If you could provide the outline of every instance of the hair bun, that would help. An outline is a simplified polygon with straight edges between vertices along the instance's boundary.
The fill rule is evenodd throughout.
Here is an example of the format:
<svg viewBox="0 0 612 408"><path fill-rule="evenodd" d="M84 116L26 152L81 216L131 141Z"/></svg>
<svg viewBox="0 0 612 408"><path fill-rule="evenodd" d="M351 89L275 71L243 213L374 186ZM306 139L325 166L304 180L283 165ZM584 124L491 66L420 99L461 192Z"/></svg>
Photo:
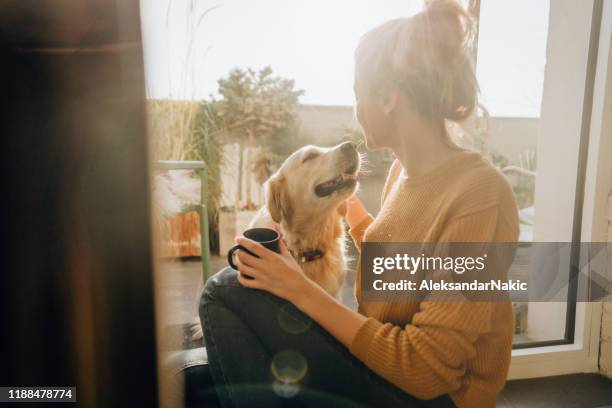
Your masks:
<svg viewBox="0 0 612 408"><path fill-rule="evenodd" d="M420 40L420 49L430 54L430 62L436 67L435 71L437 76L438 98L433 104L438 115L453 121L462 121L470 115L477 103L478 86L472 64L470 51L475 30L473 20L467 11L458 0L425 0L424 9L415 16L417 36Z"/></svg>
<svg viewBox="0 0 612 408"><path fill-rule="evenodd" d="M424 0L424 8L425 12L434 13L438 12L441 13L449 13L454 14L458 16L463 16L468 15L463 5L457 0Z"/></svg>
<svg viewBox="0 0 612 408"><path fill-rule="evenodd" d="M471 42L473 30L473 23L468 13L457 0L426 0L424 9L410 17L391 20L370 31L363 36L355 53L356 67L360 77L368 81L372 89L385 81L392 81L405 93L413 109L422 116L438 123L448 120L459 122L467 118L474 110L478 102L478 93L479 89L471 54Z"/></svg>
<svg viewBox="0 0 612 408"><path fill-rule="evenodd" d="M425 7L421 14L422 20L428 35L431 40L436 42L442 55L451 59L456 55L470 47L474 38L474 21L470 15L458 0L425 0Z"/></svg>

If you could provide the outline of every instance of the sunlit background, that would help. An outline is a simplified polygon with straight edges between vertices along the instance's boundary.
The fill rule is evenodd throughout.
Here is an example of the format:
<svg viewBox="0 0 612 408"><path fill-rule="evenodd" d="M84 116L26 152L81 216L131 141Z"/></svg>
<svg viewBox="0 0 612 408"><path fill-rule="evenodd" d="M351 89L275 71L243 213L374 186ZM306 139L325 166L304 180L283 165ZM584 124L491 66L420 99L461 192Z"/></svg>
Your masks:
<svg viewBox="0 0 612 408"><path fill-rule="evenodd" d="M158 254L164 260L160 283L161 302L167 311L161 344L170 349L198 347L185 329L194 318L194 306L200 280L227 265L226 256L235 236L246 229L256 210L265 203L263 183L292 151L306 144L333 145L347 138L361 141L362 135L354 118L353 103L354 51L363 33L390 19L411 16L422 8L422 0L141 0L141 9L149 119L149 139L156 172L155 202L172 202L159 224L164 226ZM546 60L550 0L481 0L476 68L481 90L481 102L485 108L455 131L465 136L460 142L480 152L507 177L513 188L520 215L520 242L532 242L535 229L535 190L538 167L538 143L541 133L541 110ZM271 100L246 90L218 95L219 80L228 78L234 68L258 70L268 66L272 68L274 76L295 81L295 89L304 91L296 104L294 98L288 107L294 114L281 131L248 133L242 126L243 104L254 111L257 104L277 109ZM370 213L379 213L381 193L392 158L384 152L368 152L368 176L361 179L358 195ZM184 204L200 205L200 176L184 180L158 161L202 161L208 167L206 203L209 226L201 231L197 213ZM533 340L534 320L527 319L528 314L535 316L533 307L515 302L515 344L526 344ZM350 265L340 298L348 307L355 307L352 282L354 271ZM565 327L565 309L560 308L545 340L561 338ZM207 229L211 256L201 254ZM262 108L256 116L266 116ZM202 263L192 259L201 256Z"/></svg>
<svg viewBox="0 0 612 408"><path fill-rule="evenodd" d="M217 79L227 75L230 69L237 67L258 69L270 65L276 73L284 77L295 79L297 88L306 91L300 100L303 104L352 105L353 51L362 33L388 19L411 15L420 9L422 2L418 0L256 0L189 1L159 0L141 2L148 96L157 99L204 99L217 92ZM483 0L481 6L478 64L478 77L481 85L482 101L493 117L538 117L540 112L542 85L544 73L548 7L548 0L521 0L505 1Z"/></svg>

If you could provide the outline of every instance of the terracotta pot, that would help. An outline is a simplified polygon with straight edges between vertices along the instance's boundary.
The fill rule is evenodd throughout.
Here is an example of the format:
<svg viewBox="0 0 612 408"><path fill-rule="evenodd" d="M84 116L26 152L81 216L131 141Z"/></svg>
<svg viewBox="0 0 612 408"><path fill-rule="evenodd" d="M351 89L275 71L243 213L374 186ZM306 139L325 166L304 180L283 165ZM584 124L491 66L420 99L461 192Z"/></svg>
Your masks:
<svg viewBox="0 0 612 408"><path fill-rule="evenodd" d="M168 219L165 237L160 244L159 253L161 257L181 257L200 256L200 248L201 240L200 235L199 216L197 212L193 211L181 214Z"/></svg>

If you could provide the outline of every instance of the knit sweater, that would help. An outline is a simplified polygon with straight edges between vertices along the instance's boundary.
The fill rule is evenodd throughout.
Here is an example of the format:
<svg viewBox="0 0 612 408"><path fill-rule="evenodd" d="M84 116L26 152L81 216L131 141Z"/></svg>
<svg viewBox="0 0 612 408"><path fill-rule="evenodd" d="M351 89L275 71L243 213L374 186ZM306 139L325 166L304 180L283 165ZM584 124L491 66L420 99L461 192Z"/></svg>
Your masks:
<svg viewBox="0 0 612 408"><path fill-rule="evenodd" d="M497 396L504 386L511 357L514 317L511 302L436 302L432 301L410 302L365 302L360 297L361 270L358 264L355 291L359 312L368 318L359 329L350 347L350 352L380 376L419 399L431 399L447 393L458 407L494 407ZM358 249L363 241L376 242L516 242L518 237L518 213L512 190L503 175L477 153L462 152L438 168L422 176L407 177L401 165L397 160L392 164L383 190L381 210L375 219L370 215L349 231Z"/></svg>

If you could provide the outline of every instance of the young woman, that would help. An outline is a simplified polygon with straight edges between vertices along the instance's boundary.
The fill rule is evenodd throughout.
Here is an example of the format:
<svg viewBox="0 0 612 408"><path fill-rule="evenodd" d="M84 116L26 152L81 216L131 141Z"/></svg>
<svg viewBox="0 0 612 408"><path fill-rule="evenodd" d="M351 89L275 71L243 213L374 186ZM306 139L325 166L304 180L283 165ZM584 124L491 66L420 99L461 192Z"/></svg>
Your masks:
<svg viewBox="0 0 612 408"><path fill-rule="evenodd" d="M493 407L505 381L511 356L513 317L511 302L364 302L360 297L360 267L356 272L357 312L345 307L302 274L299 264L282 244L280 256L241 236L235 240L259 257L240 251L235 258L239 273L228 268L214 275L205 286L200 310L212 375L222 404L236 406L349 406L355 404L371 406ZM445 121L462 121L472 113L477 102L478 87L468 50L471 32L470 20L461 6L453 0L428 1L424 9L413 17L391 20L364 35L355 53L355 79L356 113L369 149L390 149L395 155L383 193L382 207L375 219L367 213L357 198L351 198L346 220L358 249L363 241L384 242L516 242L518 235L518 216L512 191L502 175L476 153L461 149L451 141L446 130Z"/></svg>

